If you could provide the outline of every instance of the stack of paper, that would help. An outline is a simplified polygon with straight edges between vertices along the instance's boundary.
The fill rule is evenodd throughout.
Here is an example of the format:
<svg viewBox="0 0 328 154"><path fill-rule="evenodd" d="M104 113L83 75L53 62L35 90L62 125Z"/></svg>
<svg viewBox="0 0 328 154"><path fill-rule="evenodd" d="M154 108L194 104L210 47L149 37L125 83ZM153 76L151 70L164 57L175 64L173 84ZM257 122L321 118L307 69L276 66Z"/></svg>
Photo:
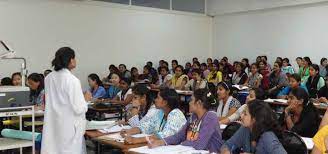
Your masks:
<svg viewBox="0 0 328 154"><path fill-rule="evenodd" d="M138 153L151 154L155 154L153 153L160 154L169 154L167 153L174 154L178 154L185 153L183 154L192 153L210 153L207 151L202 151L204 150L199 151L194 149L194 148L188 146L176 145L171 145L167 146L162 146L151 149L146 146L135 148L130 149L129 151Z"/></svg>
<svg viewBox="0 0 328 154"><path fill-rule="evenodd" d="M224 124L220 124L220 129L223 130L228 126Z"/></svg>
<svg viewBox="0 0 328 154"><path fill-rule="evenodd" d="M116 125L112 127L99 130L97 130L103 133L114 133L119 132L123 129L130 129L133 127L126 125L128 126L122 126Z"/></svg>
<svg viewBox="0 0 328 154"><path fill-rule="evenodd" d="M102 140L113 140L119 142L124 142L124 138L119 134L121 133L113 133L115 134L111 134L98 137L97 139Z"/></svg>
<svg viewBox="0 0 328 154"><path fill-rule="evenodd" d="M103 129L112 127L117 123L114 121L87 121L86 130L90 130Z"/></svg>

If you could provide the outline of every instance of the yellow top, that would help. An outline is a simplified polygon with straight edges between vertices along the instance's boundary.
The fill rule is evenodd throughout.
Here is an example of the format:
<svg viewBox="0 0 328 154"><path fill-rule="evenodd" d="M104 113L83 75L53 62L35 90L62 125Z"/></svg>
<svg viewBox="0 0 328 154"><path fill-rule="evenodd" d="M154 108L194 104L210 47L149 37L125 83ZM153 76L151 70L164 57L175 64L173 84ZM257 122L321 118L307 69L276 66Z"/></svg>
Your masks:
<svg viewBox="0 0 328 154"><path fill-rule="evenodd" d="M182 83L182 82L186 77L188 83L188 76L183 74L184 75L182 75L178 78L177 79L175 75L171 80L172 85L171 85L173 88L180 87Z"/></svg>
<svg viewBox="0 0 328 154"><path fill-rule="evenodd" d="M317 134L313 137L313 141L315 146L316 147L320 150L322 154L324 154L326 150L325 141L324 142L326 136L327 137L328 135L328 125L327 125L323 127L316 133Z"/></svg>
<svg viewBox="0 0 328 154"><path fill-rule="evenodd" d="M218 71L216 72L211 72L208 74L207 81L210 83L218 83L222 81L222 72ZM216 77L213 76L217 75L216 76Z"/></svg>

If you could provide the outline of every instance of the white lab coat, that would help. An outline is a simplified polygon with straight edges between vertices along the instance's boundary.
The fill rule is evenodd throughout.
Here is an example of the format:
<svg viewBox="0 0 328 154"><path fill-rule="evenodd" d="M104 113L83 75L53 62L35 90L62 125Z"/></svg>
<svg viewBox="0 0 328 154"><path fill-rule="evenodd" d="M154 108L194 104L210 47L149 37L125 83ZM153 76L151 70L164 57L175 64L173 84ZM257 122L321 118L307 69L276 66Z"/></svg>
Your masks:
<svg viewBox="0 0 328 154"><path fill-rule="evenodd" d="M87 104L84 98L81 86L80 80L73 75L67 68L62 70L53 72L48 75L45 80L45 95L46 101L45 108L44 123L42 139L42 145L41 154L81 154L86 153L84 138L85 129L86 123L85 114L87 110Z"/></svg>

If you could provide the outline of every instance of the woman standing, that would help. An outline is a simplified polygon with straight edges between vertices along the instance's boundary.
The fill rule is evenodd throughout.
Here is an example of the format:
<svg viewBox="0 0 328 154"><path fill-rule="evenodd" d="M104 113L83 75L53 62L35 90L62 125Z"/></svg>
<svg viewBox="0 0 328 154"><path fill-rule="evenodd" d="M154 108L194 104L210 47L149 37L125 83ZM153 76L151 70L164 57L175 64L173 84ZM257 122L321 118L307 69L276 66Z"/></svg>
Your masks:
<svg viewBox="0 0 328 154"><path fill-rule="evenodd" d="M79 79L74 76L71 72L76 66L75 51L68 47L63 47L58 50L52 63L55 71L48 75L45 80L45 96L47 105L45 109L42 145L41 153L46 154L79 154L86 153L85 149L84 136L86 123L85 114L87 110L87 105L83 95L81 85Z"/></svg>

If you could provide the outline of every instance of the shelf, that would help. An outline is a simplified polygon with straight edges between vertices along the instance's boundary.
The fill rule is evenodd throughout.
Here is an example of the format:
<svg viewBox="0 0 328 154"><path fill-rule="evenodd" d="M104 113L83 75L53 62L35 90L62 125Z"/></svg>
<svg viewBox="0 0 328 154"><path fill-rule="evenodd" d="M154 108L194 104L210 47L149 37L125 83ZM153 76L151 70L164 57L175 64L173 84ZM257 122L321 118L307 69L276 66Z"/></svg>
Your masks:
<svg viewBox="0 0 328 154"><path fill-rule="evenodd" d="M13 139L11 138L0 138L0 150L4 150L13 149L25 147L31 147L33 146L33 142L28 140Z"/></svg>

